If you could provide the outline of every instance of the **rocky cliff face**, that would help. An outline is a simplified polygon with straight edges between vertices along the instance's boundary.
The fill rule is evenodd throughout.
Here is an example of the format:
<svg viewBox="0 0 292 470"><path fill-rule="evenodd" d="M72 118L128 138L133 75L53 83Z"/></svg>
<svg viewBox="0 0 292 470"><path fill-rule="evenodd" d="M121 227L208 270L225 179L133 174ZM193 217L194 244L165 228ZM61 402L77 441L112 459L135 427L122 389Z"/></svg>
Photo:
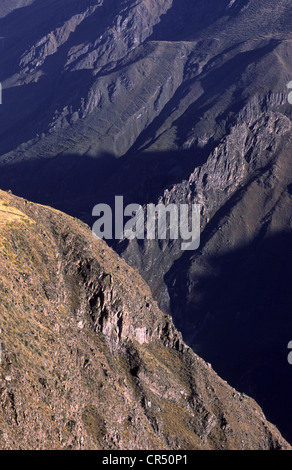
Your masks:
<svg viewBox="0 0 292 470"><path fill-rule="evenodd" d="M0 108L0 186L34 201L51 205L92 224L91 212L94 205L100 202L112 204L115 195L124 195L125 201L143 204L151 202L198 202L202 204L202 245L196 253L182 253L177 243L120 243L113 246L129 264L138 268L164 312L171 314L188 344L203 355L228 382L254 397L263 407L268 416L291 441L291 368L287 362L287 345L291 338L290 292L291 264L291 106L287 101L287 84L292 78L291 59L291 6L289 1L255 0L171 0L167 1L65 0L9 1L0 6L0 79L3 85L3 103ZM109 332L113 338L120 335L118 326Z"/></svg>
<svg viewBox="0 0 292 470"><path fill-rule="evenodd" d="M267 422L261 410L253 400L229 387L211 368L185 345L170 318L161 312L152 298L149 289L136 270L130 267L101 241L96 240L85 225L57 211L19 199L1 191L0 199L1 262L0 275L1 314L0 417L0 448L5 449L290 449L275 427Z"/></svg>

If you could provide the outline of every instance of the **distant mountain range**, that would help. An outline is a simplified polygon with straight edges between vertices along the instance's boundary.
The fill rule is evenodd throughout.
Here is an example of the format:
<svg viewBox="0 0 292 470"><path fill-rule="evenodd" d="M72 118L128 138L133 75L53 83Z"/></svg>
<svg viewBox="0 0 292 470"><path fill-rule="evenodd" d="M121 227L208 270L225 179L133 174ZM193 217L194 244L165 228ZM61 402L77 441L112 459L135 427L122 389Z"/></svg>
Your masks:
<svg viewBox="0 0 292 470"><path fill-rule="evenodd" d="M3 88L3 103L0 108L0 187L32 201L52 206L93 225L92 207L99 202L113 204L114 195L124 195L125 201L142 204L162 202L202 203L202 237L200 250L181 253L179 244L170 242L130 242L112 243L112 247L131 265L137 268L148 284L161 309L172 317L187 344L212 365L217 372L234 387L256 399L269 418L292 443L290 420L291 410L292 370L287 360L287 346L292 337L291 300L291 215L292 179L291 138L292 107L288 102L288 84L292 79L292 3L286 0L216 0L38 0L2 1L0 8L0 78Z"/></svg>

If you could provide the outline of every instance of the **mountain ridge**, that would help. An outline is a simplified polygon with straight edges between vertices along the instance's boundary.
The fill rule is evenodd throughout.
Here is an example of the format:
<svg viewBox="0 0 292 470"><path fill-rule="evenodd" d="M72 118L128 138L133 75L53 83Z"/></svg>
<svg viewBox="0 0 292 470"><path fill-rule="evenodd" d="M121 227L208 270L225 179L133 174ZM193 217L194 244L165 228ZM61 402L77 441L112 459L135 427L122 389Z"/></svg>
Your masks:
<svg viewBox="0 0 292 470"><path fill-rule="evenodd" d="M5 449L128 449L291 449L275 427L266 421L262 411L253 400L235 391L184 343L169 317L161 312L153 300L149 289L136 270L130 267L101 241L96 240L90 230L81 222L50 208L33 204L0 191L1 269L0 273L1 311L0 317L2 360L0 367L0 421L1 425L0 448Z"/></svg>
<svg viewBox="0 0 292 470"><path fill-rule="evenodd" d="M0 108L0 186L30 200L55 207L92 225L92 208L100 202L113 205L114 195L122 195L127 203L202 203L202 245L196 253L182 253L177 243L112 243L114 249L130 264L138 268L162 310L172 316L185 341L204 356L227 381L259 402L269 419L276 424L287 439L291 441L290 410L291 371L287 361L287 346L291 329L289 282L290 277L289 264L291 249L291 197L292 171L290 163L291 125L292 117L287 85L291 80L291 6L289 1L253 0L220 1L214 0L174 0L166 2L93 0L71 1L11 1L9 8L19 7L1 18L0 80L3 84L3 103ZM234 337L243 342L239 351Z"/></svg>

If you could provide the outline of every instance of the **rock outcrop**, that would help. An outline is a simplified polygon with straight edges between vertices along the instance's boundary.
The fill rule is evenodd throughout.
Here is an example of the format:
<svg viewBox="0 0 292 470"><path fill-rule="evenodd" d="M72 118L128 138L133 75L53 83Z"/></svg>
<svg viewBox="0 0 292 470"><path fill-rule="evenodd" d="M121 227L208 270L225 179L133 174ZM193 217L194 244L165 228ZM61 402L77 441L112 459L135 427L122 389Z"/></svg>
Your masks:
<svg viewBox="0 0 292 470"><path fill-rule="evenodd" d="M3 103L0 107L0 186L28 199L52 206L92 224L92 208L99 202L112 204L115 195L124 195L126 203L197 202L202 204L202 244L195 253L182 253L178 242L117 243L113 247L129 264L138 268L162 310L171 314L185 341L204 357L232 385L256 399L270 419L292 443L290 420L292 409L290 391L292 386L291 369L287 362L287 345L291 338L290 292L291 264L291 106L288 102L288 84L292 77L292 12L289 0L253 0L122 0L2 0L0 8L0 80L3 86ZM92 299L97 317L101 314L103 329L115 344L123 334L131 336L133 332L121 325L116 308L116 323L108 323L102 307ZM140 338L151 338L153 330L135 325Z"/></svg>
<svg viewBox="0 0 292 470"><path fill-rule="evenodd" d="M96 240L89 229L79 221L47 207L36 205L1 191L0 204L1 259L0 264L0 328L1 354L0 377L0 448L9 449L291 449L275 427L266 421L262 411L253 400L231 388L201 359L184 343L169 317L161 312L153 300L149 289L136 270L130 267L103 242Z"/></svg>

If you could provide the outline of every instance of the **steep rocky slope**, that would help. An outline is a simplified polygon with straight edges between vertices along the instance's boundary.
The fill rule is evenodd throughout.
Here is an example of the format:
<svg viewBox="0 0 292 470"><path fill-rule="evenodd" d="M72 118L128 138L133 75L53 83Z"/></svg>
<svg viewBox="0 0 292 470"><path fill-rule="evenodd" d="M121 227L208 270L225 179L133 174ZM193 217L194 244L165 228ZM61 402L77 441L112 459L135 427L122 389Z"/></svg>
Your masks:
<svg viewBox="0 0 292 470"><path fill-rule="evenodd" d="M2 0L1 4L0 17L1 18L6 16L10 13L17 9L28 6L29 5L35 1L36 0L13 0L15 1L7 0Z"/></svg>
<svg viewBox="0 0 292 470"><path fill-rule="evenodd" d="M185 345L173 325L171 319L160 311L151 296L149 289L136 270L127 266L104 242L96 240L89 229L79 221L47 207L35 205L4 192L0 192L0 230L1 234L0 267L1 350L0 383L0 448L5 449L290 449L275 427L267 422L261 410L253 400L237 392L220 379L211 368Z"/></svg>
<svg viewBox="0 0 292 470"><path fill-rule="evenodd" d="M163 311L171 314L188 344L203 355L228 382L257 399L268 417L292 443L290 419L292 408L290 393L292 386L291 366L287 364L287 346L292 328L290 283L291 275L291 129L292 109L288 101L287 83L292 79L291 54L292 6L289 0L196 0L120 0L11 0L0 5L0 79L3 85L3 103L0 107L0 186L34 201L51 205L91 223L92 207L99 202L112 202L115 195L124 194L126 202L200 202L202 206L202 246L196 253L181 253L179 243L120 243L113 246L131 265L139 269Z"/></svg>

